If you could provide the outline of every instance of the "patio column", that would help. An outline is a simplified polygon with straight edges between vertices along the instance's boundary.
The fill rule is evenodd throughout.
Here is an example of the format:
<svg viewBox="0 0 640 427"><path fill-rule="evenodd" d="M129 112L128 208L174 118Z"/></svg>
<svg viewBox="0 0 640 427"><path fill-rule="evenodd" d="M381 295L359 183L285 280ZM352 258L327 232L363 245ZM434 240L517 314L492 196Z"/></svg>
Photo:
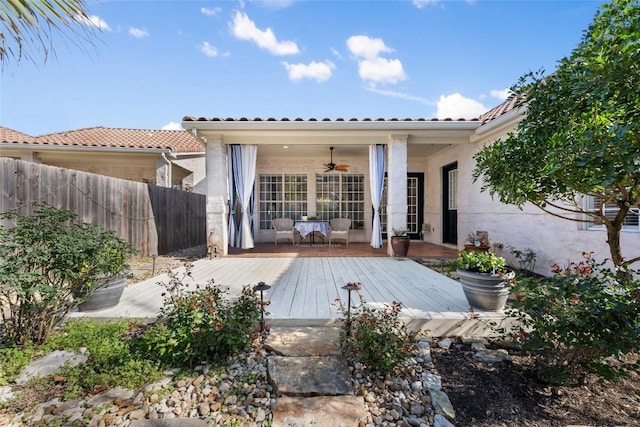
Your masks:
<svg viewBox="0 0 640 427"><path fill-rule="evenodd" d="M387 230L388 242L394 228L407 228L407 216L408 212L407 201L407 145L408 135L390 135L387 152ZM387 251L389 255L393 255L391 245L387 243Z"/></svg>
<svg viewBox="0 0 640 427"><path fill-rule="evenodd" d="M217 253L223 256L228 254L228 197L229 192L227 174L227 151L226 147L222 142L222 136L207 137L206 158L207 202L206 208L207 226L207 236L212 236L212 242L216 249Z"/></svg>

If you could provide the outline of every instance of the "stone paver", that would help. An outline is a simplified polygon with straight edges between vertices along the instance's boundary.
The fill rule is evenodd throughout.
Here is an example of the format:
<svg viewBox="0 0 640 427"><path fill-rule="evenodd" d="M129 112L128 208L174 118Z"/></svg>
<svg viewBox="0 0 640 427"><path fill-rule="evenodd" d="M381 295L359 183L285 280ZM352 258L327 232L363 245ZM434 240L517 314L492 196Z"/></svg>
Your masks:
<svg viewBox="0 0 640 427"><path fill-rule="evenodd" d="M268 370L269 380L278 395L294 396L345 395L352 393L351 378L345 358L334 356L287 357L281 356L271 356L268 360Z"/></svg>
<svg viewBox="0 0 640 427"><path fill-rule="evenodd" d="M297 427L320 426L343 427L356 427L366 416L363 397L349 395L347 396L325 396L301 398L291 397L282 397L277 400L273 411L274 415L272 427Z"/></svg>
<svg viewBox="0 0 640 427"><path fill-rule="evenodd" d="M130 427L209 427L212 425L211 421L202 420L194 418L183 418L181 419L162 419L152 420L148 419L142 420L138 420L131 422Z"/></svg>
<svg viewBox="0 0 640 427"><path fill-rule="evenodd" d="M57 350L29 364L21 373L15 382L18 384L22 384L31 379L38 378L50 375L56 372L66 364L73 366L86 362L88 358L86 355L81 355L67 351Z"/></svg>
<svg viewBox="0 0 640 427"><path fill-rule="evenodd" d="M265 342L265 348L279 355L286 356L341 356L341 351L339 342L340 328L334 327L274 327L271 330Z"/></svg>
<svg viewBox="0 0 640 427"><path fill-rule="evenodd" d="M268 370L269 380L279 397L272 409L273 419L272 427L296 427L309 426L356 427L367 417L363 397L354 396L351 381L351 377L346 360L341 355L339 336L341 329L334 327L277 327L271 329L265 347L278 355L268 358Z"/></svg>

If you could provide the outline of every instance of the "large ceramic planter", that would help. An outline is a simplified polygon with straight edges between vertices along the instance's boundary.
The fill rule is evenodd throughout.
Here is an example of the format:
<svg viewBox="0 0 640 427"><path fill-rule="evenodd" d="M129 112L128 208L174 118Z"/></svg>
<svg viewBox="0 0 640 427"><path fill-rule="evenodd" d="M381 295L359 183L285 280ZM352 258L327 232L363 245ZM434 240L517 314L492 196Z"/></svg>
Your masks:
<svg viewBox="0 0 640 427"><path fill-rule="evenodd" d="M490 311L498 311L503 309L510 294L510 290L507 282L514 277L514 271L503 275L495 275L487 273L479 273L466 270L457 269L464 292L469 304L474 307Z"/></svg>
<svg viewBox="0 0 640 427"><path fill-rule="evenodd" d="M391 243L393 254L395 258L407 258L407 256L410 244L410 236L391 236Z"/></svg>
<svg viewBox="0 0 640 427"><path fill-rule="evenodd" d="M92 311L105 309L115 307L119 302L127 282L127 274L123 275L108 281L101 282L95 290L89 299L78 305L78 309L81 311Z"/></svg>

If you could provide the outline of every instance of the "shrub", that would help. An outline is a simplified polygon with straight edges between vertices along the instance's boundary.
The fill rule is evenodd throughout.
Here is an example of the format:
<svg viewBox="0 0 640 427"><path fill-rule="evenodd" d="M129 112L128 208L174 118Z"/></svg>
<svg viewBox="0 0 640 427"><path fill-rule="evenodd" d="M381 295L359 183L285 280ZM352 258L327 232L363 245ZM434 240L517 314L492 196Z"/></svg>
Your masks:
<svg viewBox="0 0 640 427"><path fill-rule="evenodd" d="M509 251L518 261L520 270L524 273L529 276L533 276L536 264L537 258L537 253L530 248L524 250L520 250L512 246L509 246Z"/></svg>
<svg viewBox="0 0 640 427"><path fill-rule="evenodd" d="M462 270L466 270L474 272L497 274L498 273L504 272L506 263L505 259L491 252L485 251L460 251L456 263L456 267Z"/></svg>
<svg viewBox="0 0 640 427"><path fill-rule="evenodd" d="M54 334L39 348L46 353L57 349L78 352L82 349L89 357L86 363L73 367L64 368L61 373L65 378L66 384L70 387L67 391L68 396L82 395L94 391L97 387L104 388L119 386L135 389L149 382L161 378L162 372L157 364L142 357L136 350L135 342L124 338L132 330L139 326L123 320L113 321L101 321L81 319L76 319L65 324L59 333Z"/></svg>
<svg viewBox="0 0 640 427"><path fill-rule="evenodd" d="M630 363L624 356L640 348L640 279L635 279L632 271L612 271L585 253L584 260L564 268L554 265L555 277L545 280L526 278L516 281L514 289L516 300L508 314L518 319L520 324L508 334L522 343L524 349L534 357L536 370L540 378L548 382L563 384L578 384L583 382L588 374L595 374L604 379L617 379L638 368L637 364Z"/></svg>
<svg viewBox="0 0 640 427"><path fill-rule="evenodd" d="M2 321L7 338L14 344L22 345L32 340L35 344L43 342L55 326L59 324L69 311L83 300L73 296L84 295L87 299L96 283L96 278L120 272L128 257L136 252L133 248L111 231L100 231L96 225L80 223L72 212L44 205L39 207L32 216L4 213L0 218L14 223L14 227L0 227L0 305L7 308L2 311Z"/></svg>
<svg viewBox="0 0 640 427"><path fill-rule="evenodd" d="M164 302L158 322L141 335L140 347L147 355L169 366L188 366L207 361L222 361L227 357L249 346L256 331L256 325L260 317L260 302L256 294L249 286L245 286L237 300L230 302L225 296L225 291L211 280L204 286L197 285L191 292L184 279L191 277L191 266L187 264L185 273L170 273L170 282L165 285Z"/></svg>
<svg viewBox="0 0 640 427"><path fill-rule="evenodd" d="M404 323L399 320L402 303L394 302L390 306L385 304L382 308L376 309L366 304L363 296L359 295L361 305L348 308L339 298L334 304L342 315L341 320L342 324L341 339L343 354L357 362L363 364L367 370L387 373L392 371L400 362L412 354L415 333L409 331Z"/></svg>

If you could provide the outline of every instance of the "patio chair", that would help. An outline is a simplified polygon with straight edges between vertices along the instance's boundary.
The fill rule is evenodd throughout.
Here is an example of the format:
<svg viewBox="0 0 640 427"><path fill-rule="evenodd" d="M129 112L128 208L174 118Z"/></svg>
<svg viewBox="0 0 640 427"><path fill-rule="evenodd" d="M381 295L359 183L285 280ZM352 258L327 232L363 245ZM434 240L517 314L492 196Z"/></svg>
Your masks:
<svg viewBox="0 0 640 427"><path fill-rule="evenodd" d="M332 239L336 238L345 240L347 247L349 242L349 230L351 226L352 221L348 218L335 218L330 220L329 245L332 243Z"/></svg>
<svg viewBox="0 0 640 427"><path fill-rule="evenodd" d="M272 220L272 227L275 231L275 245L277 245L279 239L291 239L293 245L295 245L294 230L294 221L289 218L277 218Z"/></svg>

